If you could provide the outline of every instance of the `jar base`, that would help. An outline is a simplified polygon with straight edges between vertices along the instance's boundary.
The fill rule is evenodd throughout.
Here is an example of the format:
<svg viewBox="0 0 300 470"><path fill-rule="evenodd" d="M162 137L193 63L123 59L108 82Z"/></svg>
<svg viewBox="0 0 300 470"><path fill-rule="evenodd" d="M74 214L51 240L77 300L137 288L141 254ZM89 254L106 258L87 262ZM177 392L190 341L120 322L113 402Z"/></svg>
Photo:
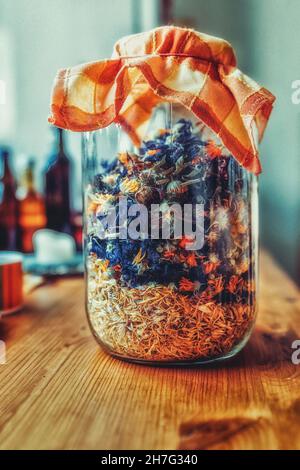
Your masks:
<svg viewBox="0 0 300 470"><path fill-rule="evenodd" d="M202 359L180 360L176 361L172 360L168 361L147 360L143 359L128 357L114 352L108 347L102 343L101 344L102 349L108 354L114 358L125 362L139 365L159 367L193 367L210 365L210 364L223 362L228 361L234 357L241 352L246 345L249 340L252 333L252 328L247 334L243 340L238 344L228 353L221 356L217 356L213 358Z"/></svg>

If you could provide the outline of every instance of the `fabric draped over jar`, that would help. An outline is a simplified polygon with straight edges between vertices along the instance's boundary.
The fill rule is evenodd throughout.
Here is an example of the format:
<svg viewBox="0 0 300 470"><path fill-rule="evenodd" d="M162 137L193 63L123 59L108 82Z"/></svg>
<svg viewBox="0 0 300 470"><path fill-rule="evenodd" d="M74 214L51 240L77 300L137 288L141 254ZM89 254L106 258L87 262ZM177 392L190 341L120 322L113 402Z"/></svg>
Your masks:
<svg viewBox="0 0 300 470"><path fill-rule="evenodd" d="M257 143L262 139L275 99L273 95L244 74L238 69L235 54L231 45L224 40L188 29L170 26L166 26L144 33L128 36L117 42L111 59L81 65L59 71L55 80L53 89L49 122L58 127L79 132L95 130L109 126L113 122L121 125L136 145L140 144L153 108L161 103L166 102L181 104L214 131L234 157L245 168L256 175L261 172Z"/></svg>

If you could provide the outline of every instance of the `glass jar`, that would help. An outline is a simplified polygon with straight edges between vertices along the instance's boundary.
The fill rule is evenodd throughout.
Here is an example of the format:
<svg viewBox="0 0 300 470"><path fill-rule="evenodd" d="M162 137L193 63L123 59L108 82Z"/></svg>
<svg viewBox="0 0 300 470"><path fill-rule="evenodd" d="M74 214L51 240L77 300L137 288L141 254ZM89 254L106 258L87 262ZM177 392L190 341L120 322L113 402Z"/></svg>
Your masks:
<svg viewBox="0 0 300 470"><path fill-rule="evenodd" d="M131 361L150 363L203 363L228 358L240 351L249 338L256 317L257 253L258 218L257 201L257 178L241 166L212 131L180 105L164 104L155 109L144 133L142 145L135 147L123 129L115 124L100 130L83 134L83 170L85 226L86 294L88 320L94 335L101 345L114 356Z"/></svg>

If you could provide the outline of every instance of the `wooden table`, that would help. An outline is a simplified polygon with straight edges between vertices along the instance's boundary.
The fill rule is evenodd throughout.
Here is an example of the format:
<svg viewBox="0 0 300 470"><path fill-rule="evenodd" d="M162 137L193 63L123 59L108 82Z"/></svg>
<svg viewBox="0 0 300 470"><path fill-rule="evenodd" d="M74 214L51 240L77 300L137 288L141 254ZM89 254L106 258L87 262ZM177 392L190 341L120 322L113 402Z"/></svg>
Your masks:
<svg viewBox="0 0 300 470"><path fill-rule="evenodd" d="M300 337L300 302L297 288L266 253L262 259L260 312L256 330L247 346L239 356L227 363L199 368L158 368L128 364L111 358L102 351L89 332L84 310L84 279L60 280L36 289L27 299L27 305L22 313L0 321L0 338L7 343L7 363L0 366L0 448L5 449L197 449L300 449L300 365L292 365L292 342Z"/></svg>

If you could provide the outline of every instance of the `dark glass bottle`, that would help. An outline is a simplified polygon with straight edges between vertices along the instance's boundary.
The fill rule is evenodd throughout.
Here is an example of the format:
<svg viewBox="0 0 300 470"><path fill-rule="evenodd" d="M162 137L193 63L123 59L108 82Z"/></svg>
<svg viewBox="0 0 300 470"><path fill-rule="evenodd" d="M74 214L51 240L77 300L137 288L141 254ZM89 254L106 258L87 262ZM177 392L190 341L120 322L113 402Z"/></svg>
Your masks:
<svg viewBox="0 0 300 470"><path fill-rule="evenodd" d="M46 168L45 177L45 198L47 222L47 227L57 231L69 233L71 232L71 218L70 195L70 188L71 166L70 160L65 151L64 138L63 129L56 129L58 145L54 152L50 157Z"/></svg>
<svg viewBox="0 0 300 470"><path fill-rule="evenodd" d="M11 171L9 162L10 154L8 150L3 150L1 155L2 169L2 176L0 179L0 250L15 250L17 247L17 232L18 210L18 203L16 195L16 183L13 175Z"/></svg>
<svg viewBox="0 0 300 470"><path fill-rule="evenodd" d="M21 248L24 253L31 253L33 250L33 242L32 244L33 235L36 231L45 227L46 225L46 220L44 199L37 191L34 184L34 170L35 162L31 159L25 171L23 179L23 185L22 192L19 203L19 223L21 242Z"/></svg>

